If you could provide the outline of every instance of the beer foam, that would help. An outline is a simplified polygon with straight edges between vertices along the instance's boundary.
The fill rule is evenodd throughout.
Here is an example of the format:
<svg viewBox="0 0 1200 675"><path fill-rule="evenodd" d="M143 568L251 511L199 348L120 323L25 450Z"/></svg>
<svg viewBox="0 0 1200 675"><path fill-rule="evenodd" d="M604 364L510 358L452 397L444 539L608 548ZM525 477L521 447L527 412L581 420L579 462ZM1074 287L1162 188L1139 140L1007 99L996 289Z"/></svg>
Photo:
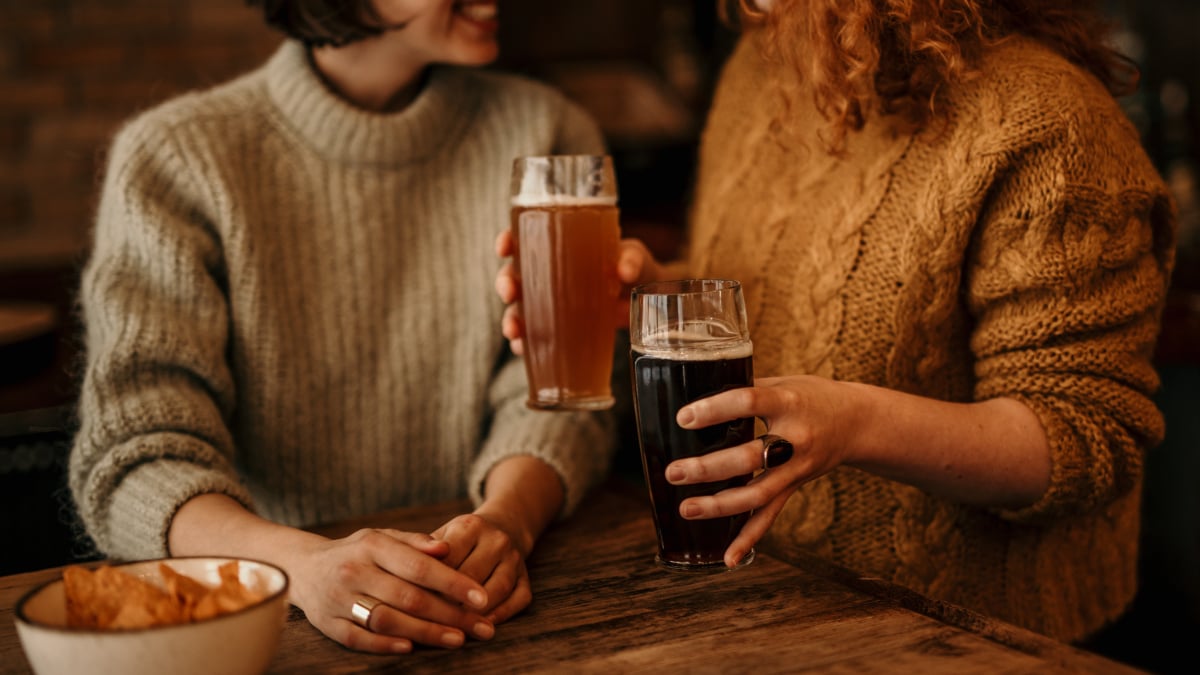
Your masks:
<svg viewBox="0 0 1200 675"><path fill-rule="evenodd" d="M617 206L617 197L605 195L593 196L559 195L542 195L514 195L511 200L511 205L518 207L572 206Z"/></svg>
<svg viewBox="0 0 1200 675"><path fill-rule="evenodd" d="M632 350L640 354L653 357L681 361L706 361L743 358L753 355L753 344L749 339L736 336L716 338L710 333L670 330L644 337L641 343L632 345Z"/></svg>

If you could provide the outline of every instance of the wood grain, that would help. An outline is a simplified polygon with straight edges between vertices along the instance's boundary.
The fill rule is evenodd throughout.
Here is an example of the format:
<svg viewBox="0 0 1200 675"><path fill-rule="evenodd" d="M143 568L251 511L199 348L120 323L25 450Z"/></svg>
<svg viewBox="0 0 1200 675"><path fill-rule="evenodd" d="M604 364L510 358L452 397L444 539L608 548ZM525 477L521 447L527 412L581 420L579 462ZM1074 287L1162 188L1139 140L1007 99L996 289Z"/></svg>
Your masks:
<svg viewBox="0 0 1200 675"><path fill-rule="evenodd" d="M857 673L1128 673L1135 669L1024 630L815 559L794 567L760 552L754 563L737 571L703 574L668 572L653 565L655 539L647 502L624 486L614 486L596 493L572 520L549 531L529 562L535 600L525 612L499 627L495 638L487 642L474 641L455 651L425 648L404 656L377 656L351 652L319 634L296 608L291 611L270 673L362 673L403 671L413 673L479 672L561 673L785 673L808 672ZM35 583L58 576L56 569L0 578L0 674L29 672L11 621L16 600ZM464 501L430 507L404 509L313 529L329 535L342 535L363 527L394 527L428 532L469 506Z"/></svg>

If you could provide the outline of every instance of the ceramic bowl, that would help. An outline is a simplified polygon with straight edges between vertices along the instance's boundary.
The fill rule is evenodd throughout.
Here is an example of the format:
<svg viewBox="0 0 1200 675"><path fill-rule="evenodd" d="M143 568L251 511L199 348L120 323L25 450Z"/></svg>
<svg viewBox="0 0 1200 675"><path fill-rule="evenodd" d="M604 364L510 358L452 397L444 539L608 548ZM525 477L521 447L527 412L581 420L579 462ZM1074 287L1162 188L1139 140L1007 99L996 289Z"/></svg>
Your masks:
<svg viewBox="0 0 1200 675"><path fill-rule="evenodd" d="M104 630L67 627L64 583L61 577L33 588L20 599L15 612L17 632L31 667L39 675L115 675L221 673L230 675L263 673L277 650L287 612L288 576L278 567L257 561L239 560L239 580L250 589L264 593L264 599L235 612L192 623L128 630ZM158 565L162 561L178 572L211 586L219 585L218 567L234 558L199 557L141 561L114 565L122 571L161 584Z"/></svg>

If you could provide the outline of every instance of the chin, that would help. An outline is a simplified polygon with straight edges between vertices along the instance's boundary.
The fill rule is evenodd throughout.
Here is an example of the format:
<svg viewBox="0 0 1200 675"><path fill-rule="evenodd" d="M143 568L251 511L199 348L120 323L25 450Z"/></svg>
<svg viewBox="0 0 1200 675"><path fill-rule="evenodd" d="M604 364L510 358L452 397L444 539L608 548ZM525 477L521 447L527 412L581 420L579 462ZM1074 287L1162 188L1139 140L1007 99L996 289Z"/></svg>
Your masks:
<svg viewBox="0 0 1200 675"><path fill-rule="evenodd" d="M469 44L457 46L443 61L455 65L470 66L482 66L490 64L499 57L499 45L494 41L487 42L473 42Z"/></svg>

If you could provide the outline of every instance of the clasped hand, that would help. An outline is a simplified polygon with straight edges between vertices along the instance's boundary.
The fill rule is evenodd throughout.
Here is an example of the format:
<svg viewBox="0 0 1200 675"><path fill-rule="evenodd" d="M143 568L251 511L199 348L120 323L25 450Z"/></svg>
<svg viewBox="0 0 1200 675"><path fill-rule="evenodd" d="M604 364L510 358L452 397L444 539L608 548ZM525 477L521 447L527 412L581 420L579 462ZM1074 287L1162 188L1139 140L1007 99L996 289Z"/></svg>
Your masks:
<svg viewBox="0 0 1200 675"><path fill-rule="evenodd" d="M350 648L367 652L404 653L411 651L415 643L452 649L464 645L467 636L485 640L494 636L494 625L510 618L528 605L532 597L524 560L527 554L517 537L479 514L466 514L454 518L429 535L390 529L362 529L342 539L318 541L295 569L293 601L304 610L310 622L329 637ZM363 596L378 600L365 625L353 621L348 610Z"/></svg>

